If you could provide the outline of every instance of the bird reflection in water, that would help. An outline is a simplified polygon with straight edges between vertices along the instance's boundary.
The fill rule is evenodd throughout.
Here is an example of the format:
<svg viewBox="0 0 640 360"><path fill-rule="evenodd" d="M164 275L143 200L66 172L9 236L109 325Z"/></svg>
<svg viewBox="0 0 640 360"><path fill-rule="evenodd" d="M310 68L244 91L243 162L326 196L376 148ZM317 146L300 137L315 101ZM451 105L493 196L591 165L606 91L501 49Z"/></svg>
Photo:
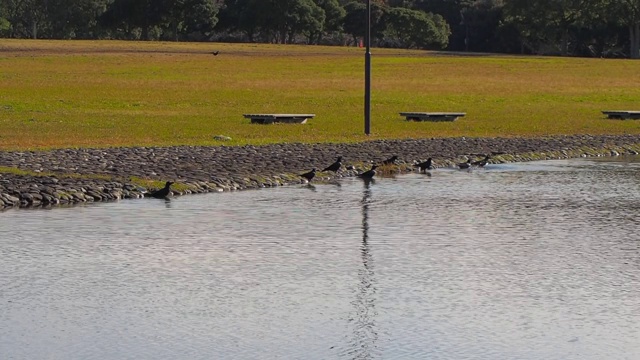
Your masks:
<svg viewBox="0 0 640 360"><path fill-rule="evenodd" d="M364 191L363 198L361 202L362 208L362 231L361 258L363 266L358 272L359 283L357 289L356 298L352 303L355 308L355 313L353 319L353 338L350 345L350 357L356 359L370 359L378 357L376 353L376 344L378 337L375 320L377 313L375 306L375 301L376 289L375 285L373 259L370 251L369 234L369 207L371 200L371 186L376 182L372 179L367 179L364 183Z"/></svg>

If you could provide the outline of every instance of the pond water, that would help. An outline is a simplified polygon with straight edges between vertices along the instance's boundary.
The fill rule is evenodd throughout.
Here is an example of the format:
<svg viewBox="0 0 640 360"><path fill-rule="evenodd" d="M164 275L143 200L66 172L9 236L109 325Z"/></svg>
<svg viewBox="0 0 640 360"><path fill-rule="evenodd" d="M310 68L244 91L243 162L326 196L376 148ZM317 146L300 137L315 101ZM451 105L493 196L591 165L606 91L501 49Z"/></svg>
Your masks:
<svg viewBox="0 0 640 360"><path fill-rule="evenodd" d="M0 359L546 359L640 359L640 158L630 158L553 161L496 165L472 172L440 169L427 174L409 174L365 184L360 179L344 179L337 183L178 197L170 201L146 199L44 210L11 210L0 213Z"/></svg>

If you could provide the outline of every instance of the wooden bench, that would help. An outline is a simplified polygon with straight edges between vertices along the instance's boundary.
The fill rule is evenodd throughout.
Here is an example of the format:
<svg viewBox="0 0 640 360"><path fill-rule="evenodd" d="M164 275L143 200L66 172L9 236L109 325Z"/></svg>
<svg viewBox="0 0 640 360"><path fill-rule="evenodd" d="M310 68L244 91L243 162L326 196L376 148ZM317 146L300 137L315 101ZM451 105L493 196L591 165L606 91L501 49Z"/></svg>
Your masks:
<svg viewBox="0 0 640 360"><path fill-rule="evenodd" d="M316 114L244 114L243 117L251 119L251 123L265 124L280 123L293 123L304 124L308 119L313 118Z"/></svg>
<svg viewBox="0 0 640 360"><path fill-rule="evenodd" d="M631 119L640 119L640 111L628 111L608 110L606 111L602 111L603 114L607 115L609 119L624 119L622 120Z"/></svg>
<svg viewBox="0 0 640 360"><path fill-rule="evenodd" d="M401 112L400 115L405 116L407 121L411 120L416 121L453 121L460 117L466 116L466 113L450 112Z"/></svg>

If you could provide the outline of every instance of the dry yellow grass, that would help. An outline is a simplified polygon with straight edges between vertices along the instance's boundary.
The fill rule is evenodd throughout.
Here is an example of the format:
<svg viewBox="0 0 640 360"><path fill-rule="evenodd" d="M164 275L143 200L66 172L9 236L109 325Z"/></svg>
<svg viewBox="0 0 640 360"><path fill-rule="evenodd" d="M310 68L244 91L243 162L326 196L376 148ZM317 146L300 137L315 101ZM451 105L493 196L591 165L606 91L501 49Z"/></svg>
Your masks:
<svg viewBox="0 0 640 360"><path fill-rule="evenodd" d="M0 40L0 149L153 145L218 145L223 143L212 137L219 134L232 137L231 145L283 142L354 142L382 138L518 136L538 136L562 134L640 134L640 122L607 120L599 111L608 109L639 110L640 89L637 85L640 72L637 61L604 59L550 58L487 55L475 56L373 48L372 97L372 136L363 136L363 49L354 48L241 44L92 41L58 41ZM242 113L316 113L316 118L303 125L254 125L242 117ZM397 113L403 111L464 111L467 116L453 123L408 122ZM212 56L212 50L220 50L220 56Z"/></svg>

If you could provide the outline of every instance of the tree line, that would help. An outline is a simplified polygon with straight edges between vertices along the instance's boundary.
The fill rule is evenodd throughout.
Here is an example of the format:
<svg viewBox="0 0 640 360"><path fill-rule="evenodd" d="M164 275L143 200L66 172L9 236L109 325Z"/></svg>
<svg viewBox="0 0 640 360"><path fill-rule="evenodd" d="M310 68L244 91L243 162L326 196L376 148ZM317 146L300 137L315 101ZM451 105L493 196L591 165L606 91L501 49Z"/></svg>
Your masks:
<svg viewBox="0 0 640 360"><path fill-rule="evenodd" d="M0 0L0 37L18 38L73 39L107 39L295 43L351 46L359 44L365 33L366 0ZM372 0L371 27L372 42L375 46L384 47L463 51L579 56L640 58L640 0Z"/></svg>

